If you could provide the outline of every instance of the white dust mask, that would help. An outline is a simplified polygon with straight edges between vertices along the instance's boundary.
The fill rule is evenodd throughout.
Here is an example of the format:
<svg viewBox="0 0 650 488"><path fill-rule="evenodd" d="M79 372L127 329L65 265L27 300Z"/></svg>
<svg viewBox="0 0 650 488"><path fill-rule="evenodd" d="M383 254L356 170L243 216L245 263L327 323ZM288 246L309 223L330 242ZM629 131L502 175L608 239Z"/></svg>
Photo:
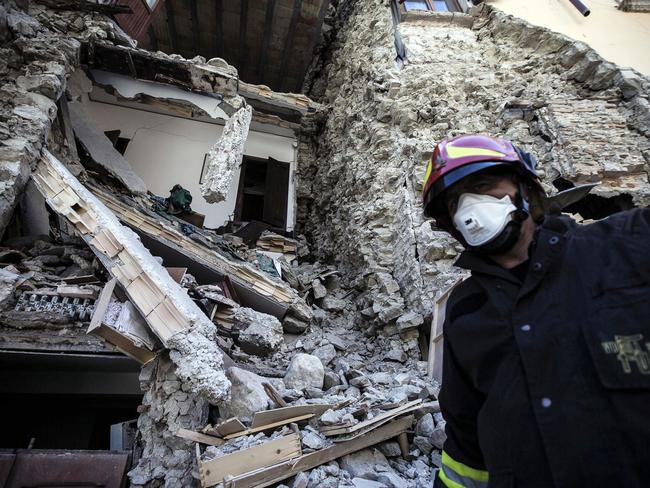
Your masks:
<svg viewBox="0 0 650 488"><path fill-rule="evenodd" d="M458 203L458 208L453 218L454 225L461 233L468 244L473 247L483 245L498 236L512 219L511 213L517 210L508 194L501 199L488 195L465 193L460 196Z"/></svg>

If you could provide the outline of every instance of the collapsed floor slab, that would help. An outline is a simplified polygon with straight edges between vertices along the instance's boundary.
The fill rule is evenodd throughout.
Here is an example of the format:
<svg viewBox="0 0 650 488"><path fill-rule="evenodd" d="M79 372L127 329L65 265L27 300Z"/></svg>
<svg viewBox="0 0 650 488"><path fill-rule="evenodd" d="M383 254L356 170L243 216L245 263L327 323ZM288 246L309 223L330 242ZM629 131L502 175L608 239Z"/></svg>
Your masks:
<svg viewBox="0 0 650 488"><path fill-rule="evenodd" d="M216 334L215 327L180 286L142 244L134 233L126 227L49 152L45 151L45 155L33 176L35 183L52 209L69 220L110 273L124 289L130 300L142 314L150 328L171 351L171 356L178 367L177 374L191 386L193 390L215 403L227 394L229 383L223 371L223 355L216 345L208 336Z"/></svg>
<svg viewBox="0 0 650 488"><path fill-rule="evenodd" d="M294 289L285 282L274 279L245 262L232 259L190 238L185 234L144 212L136 206L129 205L96 187L92 187L92 192L100 200L123 222L139 233L142 239L149 239L148 247L161 247L187 257L186 260L204 268L206 273L213 273L229 276L243 304L259 311L273 315L281 319L293 319L305 324L311 320L312 312L310 308ZM191 271L197 273L196 269Z"/></svg>

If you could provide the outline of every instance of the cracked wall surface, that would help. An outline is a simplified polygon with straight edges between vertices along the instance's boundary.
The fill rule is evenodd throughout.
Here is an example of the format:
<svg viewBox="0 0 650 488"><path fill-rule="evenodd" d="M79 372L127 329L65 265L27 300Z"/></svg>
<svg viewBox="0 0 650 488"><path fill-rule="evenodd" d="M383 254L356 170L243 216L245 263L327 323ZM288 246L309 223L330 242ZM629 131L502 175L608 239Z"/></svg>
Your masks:
<svg viewBox="0 0 650 488"><path fill-rule="evenodd" d="M426 161L438 140L469 132L480 132L507 137L538 155L542 177L549 192L556 191L550 183L560 177L573 183L602 182L594 193L604 198L627 193L636 206L649 204L648 162L650 158L648 79L633 71L606 62L587 45L507 15L487 6L473 9L472 15L426 12L410 13L394 26L388 1L346 2L345 19L325 58L330 60L314 78L312 97L319 97L331 112L319 133L303 136L299 150L298 211L300 228L308 234L317 258L336 262L351 282L365 276L386 272L395 279L407 307L425 315L431 308L434 294L456 280L452 262L461 249L449 236L433 228L421 213L421 183ZM406 46L408 59L401 69L396 65L395 29Z"/></svg>

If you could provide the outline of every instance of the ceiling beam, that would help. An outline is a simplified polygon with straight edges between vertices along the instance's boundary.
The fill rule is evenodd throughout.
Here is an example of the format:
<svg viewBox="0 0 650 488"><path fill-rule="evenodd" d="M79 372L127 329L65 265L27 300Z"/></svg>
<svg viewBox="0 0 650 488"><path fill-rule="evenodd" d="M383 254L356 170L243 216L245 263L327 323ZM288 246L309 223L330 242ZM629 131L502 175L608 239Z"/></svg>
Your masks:
<svg viewBox="0 0 650 488"><path fill-rule="evenodd" d="M193 47L193 57L202 54L201 49L200 43L198 13L197 0L190 0L190 10L192 27Z"/></svg>
<svg viewBox="0 0 650 488"><path fill-rule="evenodd" d="M178 41L175 23L174 21L173 0L166 0L165 2L167 21L167 25L171 47L172 53L178 53Z"/></svg>
<svg viewBox="0 0 650 488"><path fill-rule="evenodd" d="M276 82L274 84L278 91L282 91L285 81L284 76L287 71L290 55L293 51L294 45L295 33L302 8L303 0L294 0L293 10L288 31L285 40L283 52L279 71L276 78Z"/></svg>
<svg viewBox="0 0 650 488"><path fill-rule="evenodd" d="M255 82L260 83L267 64L269 44L272 30L276 0L267 0L267 5L265 23L263 38L261 47L261 51L257 68Z"/></svg>
<svg viewBox="0 0 650 488"><path fill-rule="evenodd" d="M248 58L248 48L246 43L248 12L248 0L240 0L240 15L239 38L239 47L238 68L240 80L244 77L244 71Z"/></svg>
<svg viewBox="0 0 650 488"><path fill-rule="evenodd" d="M329 0L320 0L322 1L316 25L313 29L312 37L309 44L308 49L305 50L305 56L303 62L303 67L302 71L305 75L309 67L313 54L314 49L320 36L323 21L329 5ZM294 92L299 93L302 87L304 80L304 75L303 79L299 79L294 89Z"/></svg>
<svg viewBox="0 0 650 488"><path fill-rule="evenodd" d="M215 34L216 40L215 53L215 57L224 57L223 32L223 0L215 0Z"/></svg>

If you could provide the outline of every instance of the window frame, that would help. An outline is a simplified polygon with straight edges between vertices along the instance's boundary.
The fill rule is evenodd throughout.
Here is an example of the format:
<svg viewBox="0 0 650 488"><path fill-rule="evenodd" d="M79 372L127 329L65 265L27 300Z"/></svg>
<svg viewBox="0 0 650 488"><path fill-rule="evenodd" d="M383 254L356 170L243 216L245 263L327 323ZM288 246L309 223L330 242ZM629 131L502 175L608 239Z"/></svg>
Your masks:
<svg viewBox="0 0 650 488"><path fill-rule="evenodd" d="M443 0L446 4L449 12L463 12L459 4L456 0ZM395 0L398 6L400 13L403 14L407 12L415 11L417 10L407 10L405 3L406 0ZM427 6L427 10L425 11L440 12L436 8L433 0L424 0Z"/></svg>
<svg viewBox="0 0 650 488"><path fill-rule="evenodd" d="M160 1L161 0L153 0L153 5L151 6L149 6L149 4L148 0L141 0L149 12L153 12Z"/></svg>

